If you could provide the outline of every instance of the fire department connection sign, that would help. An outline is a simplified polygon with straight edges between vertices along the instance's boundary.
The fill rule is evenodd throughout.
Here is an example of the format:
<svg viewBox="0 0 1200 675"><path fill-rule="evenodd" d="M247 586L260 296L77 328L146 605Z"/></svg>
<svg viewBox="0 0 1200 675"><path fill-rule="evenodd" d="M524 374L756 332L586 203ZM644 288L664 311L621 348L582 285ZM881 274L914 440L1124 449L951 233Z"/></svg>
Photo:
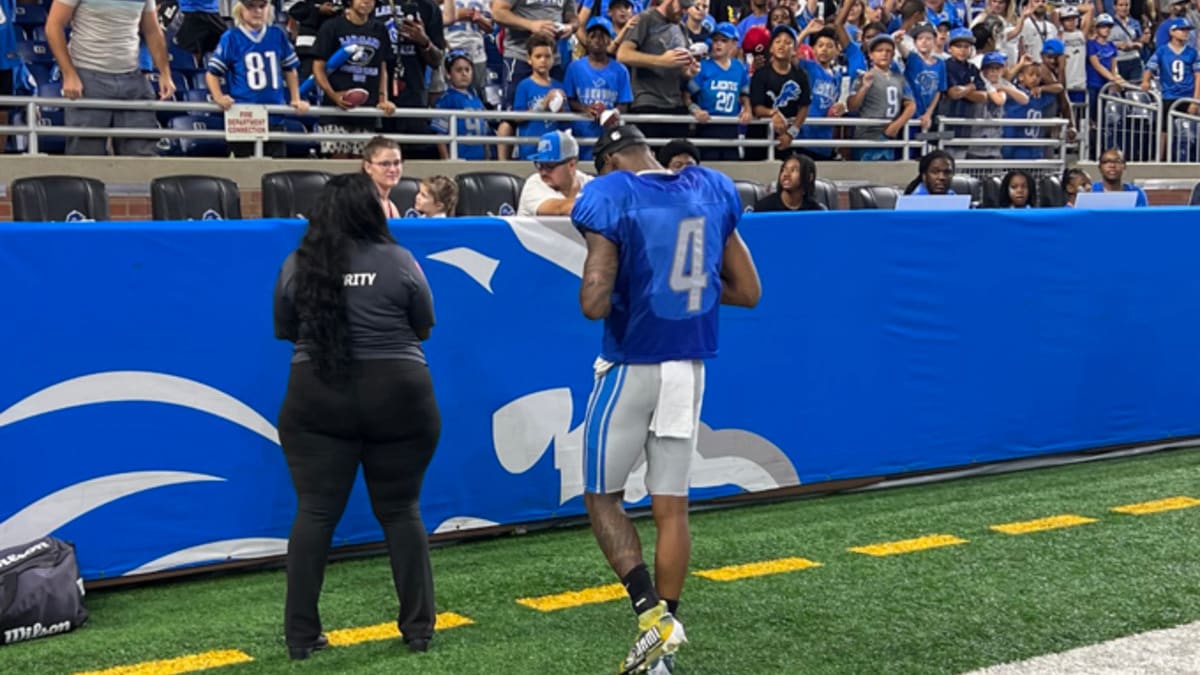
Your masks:
<svg viewBox="0 0 1200 675"><path fill-rule="evenodd" d="M225 112L225 130L226 140L236 142L248 141L267 140L268 134L268 115L264 106L243 106L235 105Z"/></svg>

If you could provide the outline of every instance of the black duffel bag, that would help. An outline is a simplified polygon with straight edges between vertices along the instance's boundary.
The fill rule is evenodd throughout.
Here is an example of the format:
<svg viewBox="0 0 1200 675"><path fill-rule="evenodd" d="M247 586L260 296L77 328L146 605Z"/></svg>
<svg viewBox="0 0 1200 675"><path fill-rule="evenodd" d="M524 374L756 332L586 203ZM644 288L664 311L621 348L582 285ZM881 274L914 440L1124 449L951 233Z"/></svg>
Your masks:
<svg viewBox="0 0 1200 675"><path fill-rule="evenodd" d="M83 581L80 576L73 546L55 537L45 537L26 544L0 550L0 645L13 643L67 632L85 623L89 615L83 603L84 593Z"/></svg>

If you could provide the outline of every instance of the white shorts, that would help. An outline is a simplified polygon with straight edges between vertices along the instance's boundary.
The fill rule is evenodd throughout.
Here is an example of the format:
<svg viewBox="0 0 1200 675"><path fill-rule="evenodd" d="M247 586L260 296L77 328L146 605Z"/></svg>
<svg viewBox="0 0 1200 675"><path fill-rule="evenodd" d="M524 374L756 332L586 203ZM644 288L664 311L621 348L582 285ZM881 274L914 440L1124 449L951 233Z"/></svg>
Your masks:
<svg viewBox="0 0 1200 675"><path fill-rule="evenodd" d="M644 461L646 465L645 488L650 495L688 496L691 460L696 448L705 380L704 362L697 360L677 363L686 365L683 374L663 364L632 364L614 365L598 360L595 385L590 398L584 424L583 454L585 490L590 493L607 494L623 491L630 476ZM685 418L690 417L690 435L680 434L677 424L689 422L676 416L674 429L669 429L672 423L660 422L656 414L672 407ZM663 372L671 373L678 381L663 382ZM681 401L685 407L684 412L678 409ZM652 423L658 431L651 431Z"/></svg>

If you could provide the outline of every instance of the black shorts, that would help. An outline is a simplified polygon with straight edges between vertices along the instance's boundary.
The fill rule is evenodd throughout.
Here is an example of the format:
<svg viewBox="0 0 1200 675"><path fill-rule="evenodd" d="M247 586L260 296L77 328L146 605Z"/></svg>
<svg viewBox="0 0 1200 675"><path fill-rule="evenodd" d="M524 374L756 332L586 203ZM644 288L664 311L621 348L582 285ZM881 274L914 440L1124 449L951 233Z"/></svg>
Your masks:
<svg viewBox="0 0 1200 675"><path fill-rule="evenodd" d="M184 14L183 20L175 36L174 41L177 46L194 54L213 51L218 44L221 37L227 29L227 25L219 14L198 12Z"/></svg>
<svg viewBox="0 0 1200 675"><path fill-rule="evenodd" d="M1170 123L1169 114L1172 107L1179 99L1165 99L1161 101L1162 109L1162 114L1161 131L1165 133ZM1186 112L1187 106L1180 106L1180 109Z"/></svg>

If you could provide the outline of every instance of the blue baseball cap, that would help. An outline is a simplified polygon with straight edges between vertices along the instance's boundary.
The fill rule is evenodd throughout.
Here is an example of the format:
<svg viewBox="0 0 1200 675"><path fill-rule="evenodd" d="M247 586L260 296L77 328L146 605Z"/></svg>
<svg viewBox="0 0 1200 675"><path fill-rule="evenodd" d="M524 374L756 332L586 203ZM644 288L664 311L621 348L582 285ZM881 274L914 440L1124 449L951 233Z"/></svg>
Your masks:
<svg viewBox="0 0 1200 675"><path fill-rule="evenodd" d="M701 24L702 29L707 31L711 34L715 29L716 23L714 18L710 14L706 14L704 18L702 19Z"/></svg>
<svg viewBox="0 0 1200 675"><path fill-rule="evenodd" d="M1049 38L1044 41L1042 49L1042 54L1053 55L1063 55L1065 52L1065 45L1060 39L1054 38Z"/></svg>
<svg viewBox="0 0 1200 675"><path fill-rule="evenodd" d="M951 30L948 36L947 44L953 44L960 41L966 41L975 46L975 37L973 31L970 29L960 27Z"/></svg>
<svg viewBox="0 0 1200 675"><path fill-rule="evenodd" d="M1164 22L1164 23L1168 31L1173 30L1192 30L1195 28L1187 18L1174 18Z"/></svg>
<svg viewBox="0 0 1200 675"><path fill-rule="evenodd" d="M713 34L714 37L719 36L736 41L740 41L740 38L737 27L731 22L721 22L716 25Z"/></svg>
<svg viewBox="0 0 1200 675"><path fill-rule="evenodd" d="M445 69L449 70L455 60L462 59L466 60L470 63L472 63L470 55L465 50L459 49L451 49L445 54L444 61Z"/></svg>
<svg viewBox="0 0 1200 675"><path fill-rule="evenodd" d="M936 29L932 24L925 22L916 25L911 32L910 35L914 40L922 34L929 34L936 37L937 33Z"/></svg>
<svg viewBox="0 0 1200 675"><path fill-rule="evenodd" d="M982 67L997 66L995 65L1002 66L1006 64L1007 58L1003 52L993 51L984 55L982 59Z"/></svg>
<svg viewBox="0 0 1200 675"><path fill-rule="evenodd" d="M611 38L615 38L615 31L611 22L608 18L601 16L594 16L587 21L585 28L585 33L590 32L595 28L599 28L605 30Z"/></svg>
<svg viewBox="0 0 1200 675"><path fill-rule="evenodd" d="M564 161L569 159L578 158L579 150L578 142L569 133L562 131L554 131L541 136L537 146L537 152L529 157L534 163L555 163Z"/></svg>
<svg viewBox="0 0 1200 675"><path fill-rule="evenodd" d="M886 32L884 33L880 33L871 38L868 44L867 50L869 54L871 52L880 44L886 43L894 47L895 47L895 42L892 36Z"/></svg>
<svg viewBox="0 0 1200 675"><path fill-rule="evenodd" d="M785 33L791 37L793 41L797 41L797 34L795 30L786 24L779 24L772 29L770 35L772 42L780 33Z"/></svg>

